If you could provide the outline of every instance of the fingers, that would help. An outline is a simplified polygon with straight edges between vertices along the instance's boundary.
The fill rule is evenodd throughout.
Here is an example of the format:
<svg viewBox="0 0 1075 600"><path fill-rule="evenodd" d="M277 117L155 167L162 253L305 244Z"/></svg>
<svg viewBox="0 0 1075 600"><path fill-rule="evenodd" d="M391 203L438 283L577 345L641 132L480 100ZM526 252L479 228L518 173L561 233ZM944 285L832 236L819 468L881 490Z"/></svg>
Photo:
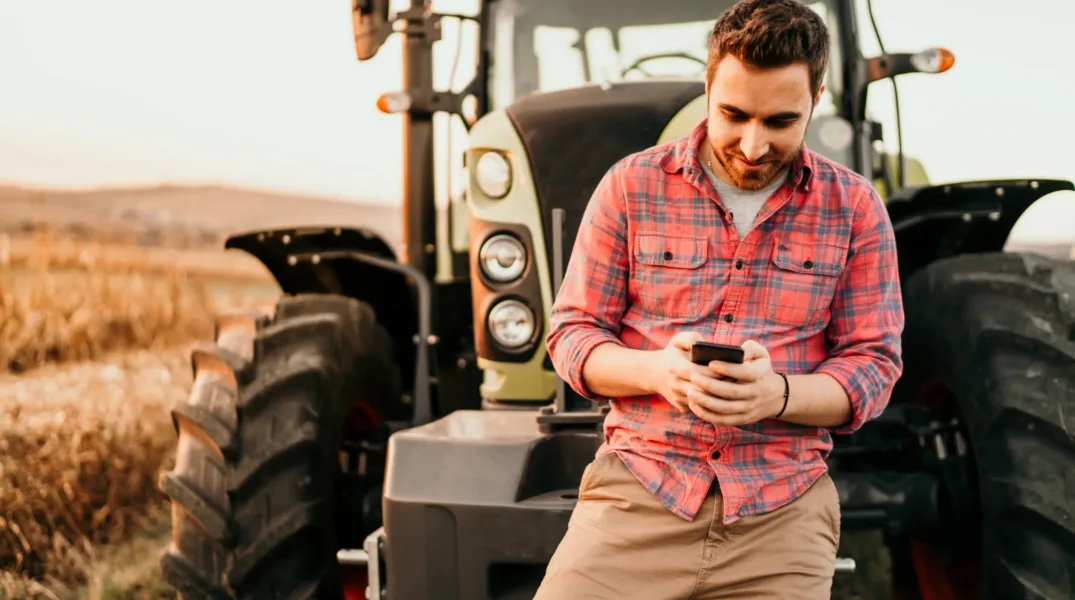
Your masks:
<svg viewBox="0 0 1075 600"><path fill-rule="evenodd" d="M688 393L687 397L689 404L700 406L713 413L724 415L733 415L747 413L750 409L750 405L746 403L713 396L699 389L695 388Z"/></svg>
<svg viewBox="0 0 1075 600"><path fill-rule="evenodd" d="M713 378L714 374L707 366L693 364L689 360L685 360L673 367L673 371L676 376L686 381L691 381L694 376Z"/></svg>
<svg viewBox="0 0 1075 600"><path fill-rule="evenodd" d="M762 345L753 340L749 340L742 345L744 352L744 361L741 365L722 361L711 361L707 366L711 372L723 377L745 383L750 383L760 380L771 369L768 352Z"/></svg>
<svg viewBox="0 0 1075 600"><path fill-rule="evenodd" d="M767 374L771 371L771 363L766 357L741 364L728 363L719 361L712 361L707 366L711 373L717 375L743 383L753 383L761 380Z"/></svg>
<svg viewBox="0 0 1075 600"><path fill-rule="evenodd" d="M707 366L711 377L714 375L744 383L754 382L759 376L758 363L740 364L728 363L720 361L711 361Z"/></svg>
<svg viewBox="0 0 1075 600"><path fill-rule="evenodd" d="M688 400L685 398L673 398L668 400L669 404L682 413L685 414L690 411Z"/></svg>
<svg viewBox="0 0 1075 600"><path fill-rule="evenodd" d="M677 333L670 341L670 344L684 351L689 351L694 342L703 340L703 336L697 332L689 331Z"/></svg>
<svg viewBox="0 0 1075 600"><path fill-rule="evenodd" d="M749 424L754 420L749 413L725 414L720 413L710 410L702 404L692 400L689 404L690 411L701 419L715 426L740 426Z"/></svg>
<svg viewBox="0 0 1075 600"><path fill-rule="evenodd" d="M710 375L696 374L690 378L690 382L703 392L711 396L728 400L745 400L751 397L751 388L738 382L718 379Z"/></svg>
<svg viewBox="0 0 1075 600"><path fill-rule="evenodd" d="M768 350L755 340L748 340L741 345L745 353L744 363L748 363L753 360L764 358L769 358Z"/></svg>
<svg viewBox="0 0 1075 600"><path fill-rule="evenodd" d="M730 416L746 414L750 410L750 406L746 403L719 398L705 393L697 389L692 391L687 395L688 405L693 412L696 409L701 409L705 412L720 416Z"/></svg>
<svg viewBox="0 0 1075 600"><path fill-rule="evenodd" d="M699 403L693 400L689 401L689 409L699 418L714 425L720 425L724 423L725 418L724 416L709 410Z"/></svg>
<svg viewBox="0 0 1075 600"><path fill-rule="evenodd" d="M694 374L702 372L705 368L705 367L691 363L690 361L684 358L675 362L670 369L673 374L680 379L688 382Z"/></svg>
<svg viewBox="0 0 1075 600"><path fill-rule="evenodd" d="M671 386L672 397L666 399L669 403L683 413L689 412L688 397L691 391L698 389L687 381L676 381Z"/></svg>

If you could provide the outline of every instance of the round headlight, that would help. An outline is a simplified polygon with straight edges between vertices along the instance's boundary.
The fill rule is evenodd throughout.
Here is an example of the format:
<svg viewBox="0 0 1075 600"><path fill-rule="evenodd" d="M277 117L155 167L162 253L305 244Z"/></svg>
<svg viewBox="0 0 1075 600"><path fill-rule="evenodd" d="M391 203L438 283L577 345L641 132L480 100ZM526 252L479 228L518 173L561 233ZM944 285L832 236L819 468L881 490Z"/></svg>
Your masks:
<svg viewBox="0 0 1075 600"><path fill-rule="evenodd" d="M475 165L475 179L480 190L486 195L494 199L499 199L506 196L511 186L511 180L512 174L510 165L505 157L499 152L492 151L483 153Z"/></svg>
<svg viewBox="0 0 1075 600"><path fill-rule="evenodd" d="M508 282L518 278L523 273L526 263L526 252L521 242L511 235L499 234L488 239L481 247L479 254L479 265L485 275L494 281L502 283Z"/></svg>
<svg viewBox="0 0 1075 600"><path fill-rule="evenodd" d="M534 313L524 304L515 300L506 300L496 305L490 312L488 318L488 325L490 333L494 340L503 347L510 349L520 348L530 341L535 331L536 322Z"/></svg>

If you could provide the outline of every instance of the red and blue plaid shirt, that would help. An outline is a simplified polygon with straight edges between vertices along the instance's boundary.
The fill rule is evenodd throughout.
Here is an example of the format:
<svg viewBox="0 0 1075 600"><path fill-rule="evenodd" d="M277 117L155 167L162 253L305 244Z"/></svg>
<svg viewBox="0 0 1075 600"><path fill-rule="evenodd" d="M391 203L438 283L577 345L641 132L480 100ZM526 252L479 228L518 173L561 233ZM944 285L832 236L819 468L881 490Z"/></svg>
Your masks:
<svg viewBox="0 0 1075 600"><path fill-rule="evenodd" d="M638 479L674 514L693 520L715 478L723 496L724 523L775 509L800 496L827 468L825 460L832 448L831 432L850 433L881 412L902 369L901 348L903 314L893 230L883 201L863 177L806 149L794 161L787 181L762 205L753 229L742 239L699 162L699 147L706 132L704 121L685 137L626 157L608 171L590 201L553 308L546 344L557 373L582 396L600 400L583 384L581 367L594 347L607 341L635 349L661 349L680 331L698 331L706 341L736 345L753 338L767 348L775 371L791 374L827 373L849 394L854 418L842 427L825 429L768 419L742 427L715 427L690 413L682 414L660 396L608 398L611 410L605 421L605 440L597 455L615 450Z"/></svg>

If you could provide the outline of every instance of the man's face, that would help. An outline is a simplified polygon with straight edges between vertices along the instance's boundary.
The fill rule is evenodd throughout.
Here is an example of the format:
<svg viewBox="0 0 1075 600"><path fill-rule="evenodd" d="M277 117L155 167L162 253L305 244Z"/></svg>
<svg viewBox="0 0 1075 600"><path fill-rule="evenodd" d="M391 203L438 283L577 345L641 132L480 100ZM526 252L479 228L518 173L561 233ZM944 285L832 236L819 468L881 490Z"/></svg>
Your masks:
<svg viewBox="0 0 1075 600"><path fill-rule="evenodd" d="M817 102L811 97L809 71L805 64L762 70L746 64L729 54L719 63L709 89L708 139L712 152L712 169L723 181L745 190L762 189L785 171L801 148L812 110Z"/></svg>

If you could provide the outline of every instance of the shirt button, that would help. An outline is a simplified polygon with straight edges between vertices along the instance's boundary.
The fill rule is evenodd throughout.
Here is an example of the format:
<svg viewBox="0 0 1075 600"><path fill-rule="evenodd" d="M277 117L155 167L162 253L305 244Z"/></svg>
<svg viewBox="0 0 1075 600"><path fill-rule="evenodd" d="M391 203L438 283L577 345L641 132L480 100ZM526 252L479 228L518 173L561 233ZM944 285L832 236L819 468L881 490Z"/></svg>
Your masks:
<svg viewBox="0 0 1075 600"><path fill-rule="evenodd" d="M711 454L712 459L717 460L721 457L721 452L719 451L713 451Z"/></svg>
<svg viewBox="0 0 1075 600"><path fill-rule="evenodd" d="M803 264L804 269L805 268L810 269L813 267L813 262L810 260L806 260Z"/></svg>
<svg viewBox="0 0 1075 600"><path fill-rule="evenodd" d="M732 322L734 318L732 314L727 314L724 316L724 320L729 323L731 323Z"/></svg>
<svg viewBox="0 0 1075 600"><path fill-rule="evenodd" d="M741 270L743 267L743 262L742 260L738 260L735 265L735 268Z"/></svg>
<svg viewBox="0 0 1075 600"><path fill-rule="evenodd" d="M665 260L671 260L674 256L672 252L668 251L666 251L663 256Z"/></svg>

